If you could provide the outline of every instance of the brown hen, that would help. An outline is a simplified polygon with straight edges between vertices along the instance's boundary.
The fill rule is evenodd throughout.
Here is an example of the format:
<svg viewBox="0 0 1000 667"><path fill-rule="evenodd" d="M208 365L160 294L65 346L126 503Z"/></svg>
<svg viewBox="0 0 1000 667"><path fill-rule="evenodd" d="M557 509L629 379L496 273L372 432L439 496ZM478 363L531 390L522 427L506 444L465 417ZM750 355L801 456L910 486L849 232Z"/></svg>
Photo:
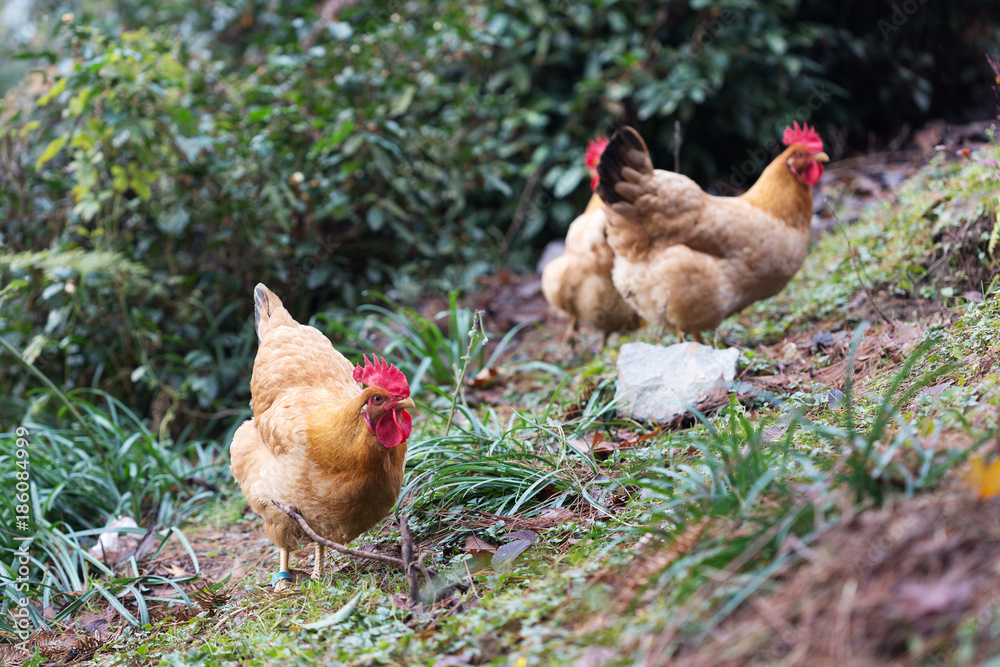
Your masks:
<svg viewBox="0 0 1000 667"><path fill-rule="evenodd" d="M259 283L254 290L256 328L259 342L251 383L253 419L239 426L230 448L232 472L250 506L263 518L265 534L280 548L279 570L275 584L278 589L288 586L288 552L309 540L297 523L272 504L273 500L296 507L318 535L341 544L348 543L383 519L395 504L401 487L411 420L406 410L414 408L405 376L379 357L353 367L319 330L296 322L272 292ZM324 548L317 543L313 578L322 575Z"/></svg>
<svg viewBox="0 0 1000 667"><path fill-rule="evenodd" d="M679 339L687 331L700 340L700 331L713 330L728 316L757 301L778 293L800 268L810 244L810 225L813 207L811 189L823 173L822 163L828 161L818 134L812 128L796 125L785 130L784 142L788 147L770 163L752 188L739 197L710 196L688 177L664 170L654 170L646 145L634 128L626 127L615 132L598 165L598 194L606 204L608 242L615 255L612 280L624 299L648 322L676 328Z"/></svg>

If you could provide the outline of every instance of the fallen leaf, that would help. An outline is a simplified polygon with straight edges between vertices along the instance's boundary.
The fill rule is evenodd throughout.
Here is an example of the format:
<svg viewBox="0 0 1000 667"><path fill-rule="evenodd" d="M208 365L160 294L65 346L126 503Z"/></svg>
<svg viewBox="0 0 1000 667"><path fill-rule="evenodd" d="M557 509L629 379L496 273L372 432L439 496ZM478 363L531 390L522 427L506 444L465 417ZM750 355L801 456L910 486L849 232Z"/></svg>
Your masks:
<svg viewBox="0 0 1000 667"><path fill-rule="evenodd" d="M708 393L699 401L696 407L698 411L703 414L707 414L723 406L728 404L729 384L721 374L720 374Z"/></svg>
<svg viewBox="0 0 1000 667"><path fill-rule="evenodd" d="M568 445L580 453L585 455L589 455L591 450L590 445L585 438L571 438L566 440L566 444Z"/></svg>
<svg viewBox="0 0 1000 667"><path fill-rule="evenodd" d="M961 295L969 301L975 303L984 303L984 296L982 292L978 291L968 291Z"/></svg>
<svg viewBox="0 0 1000 667"><path fill-rule="evenodd" d="M203 533L199 536L202 540L216 542L221 541L225 538L225 534L217 531L207 532Z"/></svg>
<svg viewBox="0 0 1000 667"><path fill-rule="evenodd" d="M525 540L532 543L538 540L538 535L534 531L528 530L513 531L505 535L505 539Z"/></svg>
<svg viewBox="0 0 1000 667"><path fill-rule="evenodd" d="M919 396L937 396L944 392L948 388L952 386L954 382L949 380L930 387L920 392Z"/></svg>
<svg viewBox="0 0 1000 667"><path fill-rule="evenodd" d="M792 342L785 342L781 349L777 360L780 365L788 365L792 363L800 361L802 358L802 354L797 345Z"/></svg>
<svg viewBox="0 0 1000 667"><path fill-rule="evenodd" d="M786 431L786 427L781 425L772 425L765 428L762 434L762 438L763 442L771 443L779 441Z"/></svg>
<svg viewBox="0 0 1000 667"><path fill-rule="evenodd" d="M494 366L490 366L482 369L469 381L469 385L473 388L478 389L484 389L497 382L500 377L504 373L504 369Z"/></svg>
<svg viewBox="0 0 1000 667"><path fill-rule="evenodd" d="M433 667L448 667L470 665L475 656L470 652L465 652L458 655L452 655L438 656L433 664Z"/></svg>
<svg viewBox="0 0 1000 667"><path fill-rule="evenodd" d="M540 519L563 521L571 519L574 515L572 511L564 508L547 508L542 510L539 514Z"/></svg>
<svg viewBox="0 0 1000 667"><path fill-rule="evenodd" d="M893 321L893 336L896 342L903 343L911 343L920 339L923 334L923 328L919 325L911 325L898 321Z"/></svg>
<svg viewBox="0 0 1000 667"><path fill-rule="evenodd" d="M934 613L958 612L967 608L975 590L973 582L967 579L968 573L960 571L951 571L939 580L932 582L904 583L899 586L899 601L896 606L900 608L903 616L912 620L924 615Z"/></svg>
<svg viewBox="0 0 1000 667"><path fill-rule="evenodd" d="M469 535L466 539L465 546L465 551L474 557L478 557L485 554L494 554L498 549L493 545L473 535Z"/></svg>
<svg viewBox="0 0 1000 667"><path fill-rule="evenodd" d="M612 660L616 657L616 653L613 649L602 647L592 647L585 650L578 659L574 667L601 667Z"/></svg>
<svg viewBox="0 0 1000 667"><path fill-rule="evenodd" d="M395 607L404 610L409 611L411 610L408 599L401 596L399 596L394 593L390 593L389 596L391 605Z"/></svg>
<svg viewBox="0 0 1000 667"><path fill-rule="evenodd" d="M603 433L596 431L588 438L577 438L567 439L566 443L571 447L582 454L589 455L593 454L597 458L602 460L607 458L614 451L619 447L604 439Z"/></svg>
<svg viewBox="0 0 1000 667"><path fill-rule="evenodd" d="M165 569L174 577L186 577L190 574L182 567L175 564L167 565Z"/></svg>
<svg viewBox="0 0 1000 667"><path fill-rule="evenodd" d="M830 347L835 343L833 335L828 330L822 330L815 333L812 337L812 342L814 346L821 347Z"/></svg>
<svg viewBox="0 0 1000 667"><path fill-rule="evenodd" d="M636 446L642 443L651 438L655 437L659 435L663 429L662 427L659 427L654 430L646 433L638 437L633 444Z"/></svg>
<svg viewBox="0 0 1000 667"><path fill-rule="evenodd" d="M617 436L621 441L622 443L626 443L636 441L640 437L640 433L636 431L619 431Z"/></svg>
<svg viewBox="0 0 1000 667"><path fill-rule="evenodd" d="M595 458L599 460L604 460L610 457L612 453L620 449L620 446L615 444L610 441L604 440L603 439L592 447L592 452Z"/></svg>
<svg viewBox="0 0 1000 667"><path fill-rule="evenodd" d="M491 564L495 570L502 570L509 566L515 558L525 551L533 542L522 539L518 539L503 545L497 549L492 558Z"/></svg>
<svg viewBox="0 0 1000 667"><path fill-rule="evenodd" d="M835 408L846 407L846 395L840 390L835 388L828 391L827 402L830 407Z"/></svg>
<svg viewBox="0 0 1000 667"><path fill-rule="evenodd" d="M970 468L965 477L966 483L979 499L988 499L1000 495L1000 458L988 464L980 457L976 457L970 460Z"/></svg>

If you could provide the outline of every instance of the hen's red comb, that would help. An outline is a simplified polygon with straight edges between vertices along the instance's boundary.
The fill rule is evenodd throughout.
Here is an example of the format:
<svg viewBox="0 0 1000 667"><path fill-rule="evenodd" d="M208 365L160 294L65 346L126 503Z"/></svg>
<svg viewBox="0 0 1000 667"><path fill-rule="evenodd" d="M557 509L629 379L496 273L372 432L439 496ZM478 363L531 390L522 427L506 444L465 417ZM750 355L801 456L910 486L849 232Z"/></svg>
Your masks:
<svg viewBox="0 0 1000 667"><path fill-rule="evenodd" d="M600 158L609 142L609 138L598 136L588 143L585 156L585 165L590 170L595 170Z"/></svg>
<svg viewBox="0 0 1000 667"><path fill-rule="evenodd" d="M373 354L373 361L368 360L367 354L363 356L365 365L358 363L353 372L352 376L354 380L372 386L382 388L394 396L408 397L410 393L408 382L402 372L394 366Z"/></svg>
<svg viewBox="0 0 1000 667"><path fill-rule="evenodd" d="M818 133L815 129L810 127L805 123L800 127L796 121L793 125L785 128L783 138L783 144L787 146L796 143L804 145L813 153L817 153L823 150L823 143Z"/></svg>

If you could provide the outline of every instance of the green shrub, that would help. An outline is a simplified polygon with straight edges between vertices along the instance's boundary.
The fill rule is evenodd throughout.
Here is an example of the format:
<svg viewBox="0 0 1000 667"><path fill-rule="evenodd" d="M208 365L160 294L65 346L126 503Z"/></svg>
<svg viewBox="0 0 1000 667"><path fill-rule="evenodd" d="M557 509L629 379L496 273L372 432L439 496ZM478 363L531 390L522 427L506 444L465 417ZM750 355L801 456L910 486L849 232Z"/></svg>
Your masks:
<svg viewBox="0 0 1000 667"><path fill-rule="evenodd" d="M683 125L682 170L702 179L710 173L722 189L745 182L744 165L759 171L783 124L792 119L864 125L864 116L852 115L851 90L832 84L830 51L855 44L854 34L825 17L787 0L694 1L666 6L626 1L564 2L362 2L344 7L333 22L319 22L312 1L237 0L205 6L178 1L151 6L131 0L78 0L49 57L59 62L36 105L7 102L0 139L1 281L8 289L0 330L63 387L98 386L145 412L157 399L170 408L196 410L193 421L210 421L245 400L253 339L248 327L251 286L261 280L277 292L300 320L327 309L356 307L370 286L405 304L427 289L452 290L504 265L523 270L542 241L562 233L588 197L582 159L585 139L620 122L635 123L649 140L657 163L672 166L673 120Z"/></svg>

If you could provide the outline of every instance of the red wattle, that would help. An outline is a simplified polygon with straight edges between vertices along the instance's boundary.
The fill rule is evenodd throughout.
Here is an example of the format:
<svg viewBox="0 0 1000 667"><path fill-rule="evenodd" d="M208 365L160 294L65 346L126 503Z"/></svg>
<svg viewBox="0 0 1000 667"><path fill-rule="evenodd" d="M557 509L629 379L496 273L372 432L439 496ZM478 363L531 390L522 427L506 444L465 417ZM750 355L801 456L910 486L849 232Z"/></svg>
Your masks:
<svg viewBox="0 0 1000 667"><path fill-rule="evenodd" d="M385 415L377 424L375 430L376 437L380 444L387 448L393 448L405 442L411 433L412 425L412 420L408 413L404 410L392 410L390 414Z"/></svg>
<svg viewBox="0 0 1000 667"><path fill-rule="evenodd" d="M819 181L824 172L824 168L822 164L814 161L802 175L802 180L807 186L812 187L816 185Z"/></svg>

